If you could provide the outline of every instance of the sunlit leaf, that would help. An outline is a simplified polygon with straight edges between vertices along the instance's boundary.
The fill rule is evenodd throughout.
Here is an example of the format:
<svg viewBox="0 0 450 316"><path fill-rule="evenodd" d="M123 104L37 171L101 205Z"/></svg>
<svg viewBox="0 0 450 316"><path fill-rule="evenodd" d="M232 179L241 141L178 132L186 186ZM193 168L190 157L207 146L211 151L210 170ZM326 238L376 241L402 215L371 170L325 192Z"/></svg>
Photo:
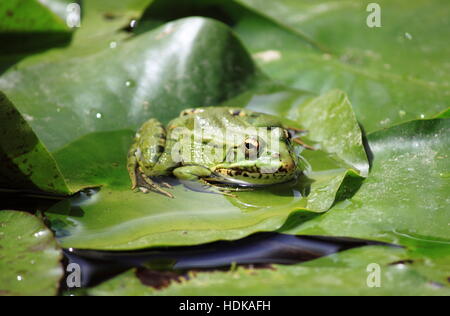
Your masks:
<svg viewBox="0 0 450 316"><path fill-rule="evenodd" d="M0 188L2 189L44 192L60 194L68 194L69 191L63 177L54 160L45 147L37 137L29 125L4 94L0 92L0 135Z"/></svg>

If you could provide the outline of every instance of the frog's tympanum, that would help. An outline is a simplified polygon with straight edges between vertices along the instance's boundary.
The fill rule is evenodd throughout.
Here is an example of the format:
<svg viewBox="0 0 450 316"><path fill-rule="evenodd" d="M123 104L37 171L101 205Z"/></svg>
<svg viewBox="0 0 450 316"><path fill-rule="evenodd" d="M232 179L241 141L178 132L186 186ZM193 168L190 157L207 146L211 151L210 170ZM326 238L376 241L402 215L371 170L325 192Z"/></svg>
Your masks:
<svg viewBox="0 0 450 316"><path fill-rule="evenodd" d="M295 150L292 135L300 130L286 128L277 117L244 109L217 107L204 108L185 110L165 127L158 120L150 119L140 128L129 153L128 168L134 190L138 188L143 192L155 191L173 198L169 190L172 186L161 179L174 176L190 189L233 196L231 192L287 182L296 178L301 172L299 157Z"/></svg>

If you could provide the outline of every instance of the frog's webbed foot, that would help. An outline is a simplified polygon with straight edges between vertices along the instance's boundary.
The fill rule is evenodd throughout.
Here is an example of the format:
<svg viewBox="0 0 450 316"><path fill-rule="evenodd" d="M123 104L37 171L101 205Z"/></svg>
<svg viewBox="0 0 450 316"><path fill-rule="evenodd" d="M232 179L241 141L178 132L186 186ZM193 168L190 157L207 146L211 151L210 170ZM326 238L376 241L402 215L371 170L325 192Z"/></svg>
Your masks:
<svg viewBox="0 0 450 316"><path fill-rule="evenodd" d="M162 194L170 198L174 198L173 194L167 191L162 189L162 187L168 188L172 188L172 186L164 182L162 183L158 183L153 180L149 177L147 176L143 173L140 174L140 175L144 183L139 185L139 190L144 193L148 193L152 191Z"/></svg>

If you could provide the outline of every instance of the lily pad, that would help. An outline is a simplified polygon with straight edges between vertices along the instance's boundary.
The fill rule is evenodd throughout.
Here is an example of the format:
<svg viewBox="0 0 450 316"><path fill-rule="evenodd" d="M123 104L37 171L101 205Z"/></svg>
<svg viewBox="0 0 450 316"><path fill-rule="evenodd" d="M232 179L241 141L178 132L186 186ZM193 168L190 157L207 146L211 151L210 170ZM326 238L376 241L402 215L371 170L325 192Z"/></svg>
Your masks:
<svg viewBox="0 0 450 316"><path fill-rule="evenodd" d="M330 212L292 229L280 231L297 234L328 235L372 239L389 242L407 244L415 240L428 240L446 243L450 243L448 227L450 220L449 206L450 168L448 162L450 143L450 119L434 119L407 123L368 135L369 144L373 158L371 174L354 197L338 203ZM290 227L295 226L292 222Z"/></svg>
<svg viewBox="0 0 450 316"><path fill-rule="evenodd" d="M258 32L238 32L252 53L275 52L278 58L258 60L261 68L272 77L281 80L294 87L322 93L333 88L341 89L347 92L354 106L358 119L369 132L414 119L434 117L438 113L449 107L450 84L448 56L450 52L448 46L442 39L450 36L450 5L439 0L393 1L385 0L377 1L381 9L381 27L370 28L366 22L370 12L366 9L371 1L334 1L330 0L312 1L283 0L269 3L263 0L238 0L238 2L275 22L283 28L299 37L298 45L294 48L292 43L278 41L268 42L256 37ZM267 43L266 48L261 47L261 43ZM310 49L311 44L316 50Z"/></svg>
<svg viewBox="0 0 450 316"><path fill-rule="evenodd" d="M450 82L447 69L449 65L447 61L449 52L442 39L448 37L450 6L439 0L400 1L394 3L388 0L377 2L381 8L382 27L369 28L367 19L371 12L366 9L371 1L306 1L286 0L269 3L262 0L242 0L234 1L212 0L185 0L181 6L176 0L155 0L142 16L137 32L144 31L168 21L191 15L201 15L218 19L230 25L243 41L263 71L290 86L315 92L321 94L332 89L340 89L346 91L354 105L358 119L369 132L418 118L431 118L449 106Z"/></svg>
<svg viewBox="0 0 450 316"><path fill-rule="evenodd" d="M20 0L11 0L7 1L3 1L0 5L0 14L2 18L0 21L0 33L13 32L17 33L20 32L67 32L68 28L64 21L45 6L39 0L30 0L25 2ZM50 5L55 6L56 3L61 3L61 1L53 0L41 1L46 2Z"/></svg>
<svg viewBox="0 0 450 316"><path fill-rule="evenodd" d="M150 194L134 193L130 188L130 181L126 167L127 152L131 144L133 131L126 131L96 133L85 137L56 152L55 156L72 187L84 187L96 184L102 185L100 191L90 196L81 195L69 201L64 201L49 210L48 216L64 247L69 248L115 250L129 250L160 246L194 245L219 240L238 239L259 231L272 231L281 227L292 211L305 210L311 212L325 212L332 206L347 176L361 178L359 174L367 172L368 164L363 162L363 149L361 133L353 138L344 138L348 128L354 131L359 129L350 105L343 94L339 92L333 92L323 97L310 100L314 107L330 113L338 114L350 125L340 130L330 128L337 123L331 115L318 118L317 137L331 131L338 133L342 132L342 147L337 152L334 147L322 141L323 150L308 152L304 151L308 166L304 176L296 183L290 183L265 190L237 193L238 198L232 198L192 191L178 185L172 190L176 198L172 200L158 194ZM297 92L298 98L303 99L305 93ZM303 120L299 119L296 124L301 127ZM310 118L305 116L305 123L310 122ZM255 93L262 99L262 92ZM258 97L250 99L249 105ZM268 94L267 100L274 99ZM362 171L356 170L362 166Z"/></svg>
<svg viewBox="0 0 450 316"><path fill-rule="evenodd" d="M127 129L136 130L147 118L154 117L166 122L185 107L212 105L217 104L237 95L252 86L258 78L257 70L250 57L232 32L220 23L200 18L189 18L169 24L156 30L127 40L111 42L103 48L85 55L85 48L80 44L55 52L48 53L24 62L25 67L9 71L0 78L0 86L20 111L29 118L29 122L40 138L52 152L89 133Z"/></svg>
<svg viewBox="0 0 450 316"><path fill-rule="evenodd" d="M44 192L64 195L69 193L69 191L63 177L53 158L34 133L29 125L4 94L0 92L0 120L2 123L0 127L0 192L3 189L14 190Z"/></svg>
<svg viewBox="0 0 450 316"><path fill-rule="evenodd" d="M20 59L25 53L35 52L46 48L65 45L70 41L71 36L71 32L69 28L66 24L65 19L59 16L50 9L37 0L22 1L20 0L10 0L0 2L0 38L2 45L0 48L0 71L16 59ZM65 9L69 2L62 0L45 0L46 4L55 9L56 7L61 14L61 5Z"/></svg>
<svg viewBox="0 0 450 316"><path fill-rule="evenodd" d="M406 250L384 247L366 247L348 251L302 264L291 266L274 266L270 269L250 269L244 268L223 272L192 272L176 281L169 283L165 289L157 289L144 285L133 270L123 274L99 286L87 290L87 294L94 296L117 295L130 295L151 296L156 295L171 296L248 295L290 295L440 295L444 296L449 295L450 289L443 284L436 283L422 274L417 266L406 266L399 263L409 257ZM369 287L367 282L370 278L367 269L372 264L376 264L380 269L380 287Z"/></svg>
<svg viewBox="0 0 450 316"><path fill-rule="evenodd" d="M62 258L62 252L55 239L52 233L44 224L41 220L30 214L21 212L9 211L0 211L0 295L47 296L56 295L59 287L59 282L64 274L60 262Z"/></svg>

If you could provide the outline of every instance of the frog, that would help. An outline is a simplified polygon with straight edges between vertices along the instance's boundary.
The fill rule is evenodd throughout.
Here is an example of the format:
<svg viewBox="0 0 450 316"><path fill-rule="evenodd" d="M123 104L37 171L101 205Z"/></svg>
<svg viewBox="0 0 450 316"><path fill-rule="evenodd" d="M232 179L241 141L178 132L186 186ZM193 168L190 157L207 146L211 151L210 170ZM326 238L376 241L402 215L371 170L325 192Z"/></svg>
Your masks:
<svg viewBox="0 0 450 316"><path fill-rule="evenodd" d="M163 180L168 177L176 178L187 188L197 191L220 194L236 198L235 192L285 183L294 180L303 172L300 161L300 155L296 149L297 144L313 149L294 136L305 131L297 128L286 127L278 117L271 115L242 108L224 107L202 107L184 110L166 126L156 119L150 119L141 126L128 153L128 172L131 178L132 190L147 193L154 191L170 198L175 198L170 190L174 186ZM186 148L179 144L190 144Z"/></svg>

